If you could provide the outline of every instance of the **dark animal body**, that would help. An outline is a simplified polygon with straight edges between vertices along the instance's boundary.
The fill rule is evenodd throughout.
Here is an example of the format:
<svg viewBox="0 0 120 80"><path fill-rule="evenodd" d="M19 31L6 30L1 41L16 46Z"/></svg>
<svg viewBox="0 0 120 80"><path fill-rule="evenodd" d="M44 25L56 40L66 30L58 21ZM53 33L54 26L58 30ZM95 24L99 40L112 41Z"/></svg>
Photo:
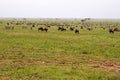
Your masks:
<svg viewBox="0 0 120 80"><path fill-rule="evenodd" d="M46 31L47 33L48 29L48 28L39 27L38 30L39 31Z"/></svg>
<svg viewBox="0 0 120 80"><path fill-rule="evenodd" d="M75 29L72 27L70 27L70 30L73 31Z"/></svg>
<svg viewBox="0 0 120 80"><path fill-rule="evenodd" d="M75 33L79 33L79 30L77 29L76 28Z"/></svg>
<svg viewBox="0 0 120 80"><path fill-rule="evenodd" d="M14 26L7 26L9 25L5 26L5 29L14 29Z"/></svg>
<svg viewBox="0 0 120 80"><path fill-rule="evenodd" d="M58 30L65 31L67 30L63 27L58 27Z"/></svg>
<svg viewBox="0 0 120 80"><path fill-rule="evenodd" d="M114 33L114 29L109 29L109 33Z"/></svg>

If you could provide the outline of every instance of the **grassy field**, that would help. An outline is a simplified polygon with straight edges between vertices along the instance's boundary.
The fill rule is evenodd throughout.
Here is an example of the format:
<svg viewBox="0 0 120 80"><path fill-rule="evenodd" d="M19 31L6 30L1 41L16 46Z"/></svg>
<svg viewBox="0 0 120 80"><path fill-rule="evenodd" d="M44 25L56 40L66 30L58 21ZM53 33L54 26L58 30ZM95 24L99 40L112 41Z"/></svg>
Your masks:
<svg viewBox="0 0 120 80"><path fill-rule="evenodd" d="M49 32L38 32L36 27L32 30L28 29L24 29L24 31L21 27L15 26L15 30L5 30L4 28L4 24L0 24L0 80L120 80L120 33L110 34L107 29L105 30L98 28L92 31L89 31L85 29L81 30L79 34L75 34L74 32L68 30L64 32L58 31L56 27L52 26L48 31Z"/></svg>

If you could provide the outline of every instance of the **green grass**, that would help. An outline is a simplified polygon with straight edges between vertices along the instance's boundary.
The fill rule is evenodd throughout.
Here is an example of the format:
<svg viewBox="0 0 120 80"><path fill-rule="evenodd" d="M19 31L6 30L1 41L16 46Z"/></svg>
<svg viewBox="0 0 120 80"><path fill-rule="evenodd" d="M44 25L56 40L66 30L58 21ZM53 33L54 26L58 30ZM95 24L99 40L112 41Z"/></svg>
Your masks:
<svg viewBox="0 0 120 80"><path fill-rule="evenodd" d="M120 42L120 34L118 33L112 34L112 35L110 34L106 31L97 32L97 30L95 31L90 32L86 31L80 31L80 34L75 34L72 32L60 32L56 30L52 29L55 31L50 30L48 33L44 32L40 32L33 30L35 31L27 30L22 30L19 29L15 30L10 30L6 31L6 30L1 31L0 35L1 37L0 50L6 50L14 48L32 49L30 48L37 49L43 49L49 52L60 52L74 54L83 54L85 51L87 54L88 55L97 56L113 58L120 58L120 48L119 50Z"/></svg>
<svg viewBox="0 0 120 80"><path fill-rule="evenodd" d="M0 25L0 80L120 80L119 70L117 68L117 73L115 68L111 70L109 65L115 65L120 66L120 33L110 34L109 34L107 30L103 30L98 28L92 31L88 31L84 29L80 30L80 34L75 34L75 33L68 30L65 32L58 31L56 27L51 27L47 33L45 32L38 32L36 27L32 30L28 29L24 30L19 27L16 26L14 30L6 30L4 29L4 25ZM101 65L105 65L106 68L101 67Z"/></svg>
<svg viewBox="0 0 120 80"><path fill-rule="evenodd" d="M41 66L42 65L35 67L37 66L35 66L24 68L25 67L20 67L16 69L7 71L3 71L4 74L8 73L7 74L9 78L10 75L11 80L13 79L16 80L20 79L25 80L34 80L32 79L37 80L43 79L48 80L119 80L120 78L119 76L108 74L102 71L99 71L99 72L96 70L89 68L84 67L86 66L73 67L75 66L59 66L43 65ZM14 77L11 77L12 76Z"/></svg>

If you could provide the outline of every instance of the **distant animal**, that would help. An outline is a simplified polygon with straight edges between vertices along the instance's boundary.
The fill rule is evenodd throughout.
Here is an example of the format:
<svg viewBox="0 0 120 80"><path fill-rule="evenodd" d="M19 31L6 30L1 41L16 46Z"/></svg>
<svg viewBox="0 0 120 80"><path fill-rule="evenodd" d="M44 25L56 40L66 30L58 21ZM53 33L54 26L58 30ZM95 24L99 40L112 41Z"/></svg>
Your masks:
<svg viewBox="0 0 120 80"><path fill-rule="evenodd" d="M114 28L114 31L118 31L118 28Z"/></svg>
<svg viewBox="0 0 120 80"><path fill-rule="evenodd" d="M8 25L11 23L6 23Z"/></svg>
<svg viewBox="0 0 120 80"><path fill-rule="evenodd" d="M5 26L5 29L14 29L14 26L10 26L9 25Z"/></svg>
<svg viewBox="0 0 120 80"><path fill-rule="evenodd" d="M5 26L5 29L11 29L11 26L7 26L9 25Z"/></svg>
<svg viewBox="0 0 120 80"><path fill-rule="evenodd" d="M48 28L44 28L43 30L47 32L48 30Z"/></svg>
<svg viewBox="0 0 120 80"><path fill-rule="evenodd" d="M40 30L43 31L44 30L43 27L39 27L38 30L39 32Z"/></svg>
<svg viewBox="0 0 120 80"><path fill-rule="evenodd" d="M79 30L77 29L75 29L75 33L79 33Z"/></svg>
<svg viewBox="0 0 120 80"><path fill-rule="evenodd" d="M62 28L63 27L58 27L58 30L61 30Z"/></svg>
<svg viewBox="0 0 120 80"><path fill-rule="evenodd" d="M11 26L11 29L14 29L14 26Z"/></svg>
<svg viewBox="0 0 120 80"><path fill-rule="evenodd" d="M70 30L73 31L75 29L72 27L70 27Z"/></svg>
<svg viewBox="0 0 120 80"><path fill-rule="evenodd" d="M83 19L82 18L81 22L85 22L87 20Z"/></svg>
<svg viewBox="0 0 120 80"><path fill-rule="evenodd" d="M65 31L67 30L63 27L58 27L58 30Z"/></svg>
<svg viewBox="0 0 120 80"><path fill-rule="evenodd" d="M81 29L83 29L83 26L81 26Z"/></svg>
<svg viewBox="0 0 120 80"><path fill-rule="evenodd" d="M91 28L87 28L87 30L91 31L93 29Z"/></svg>
<svg viewBox="0 0 120 80"><path fill-rule="evenodd" d="M62 28L61 31L66 31L66 29L64 28Z"/></svg>
<svg viewBox="0 0 120 80"><path fill-rule="evenodd" d="M114 31L111 27L109 30L109 33L114 33Z"/></svg>
<svg viewBox="0 0 120 80"><path fill-rule="evenodd" d="M114 28L114 31L119 32L120 30L120 28Z"/></svg>
<svg viewBox="0 0 120 80"><path fill-rule="evenodd" d="M32 24L32 27L35 27L35 24Z"/></svg>
<svg viewBox="0 0 120 80"><path fill-rule="evenodd" d="M43 31L47 32L48 30L48 28L39 27L38 30L39 31Z"/></svg>
<svg viewBox="0 0 120 80"><path fill-rule="evenodd" d="M46 26L50 28L52 26Z"/></svg>

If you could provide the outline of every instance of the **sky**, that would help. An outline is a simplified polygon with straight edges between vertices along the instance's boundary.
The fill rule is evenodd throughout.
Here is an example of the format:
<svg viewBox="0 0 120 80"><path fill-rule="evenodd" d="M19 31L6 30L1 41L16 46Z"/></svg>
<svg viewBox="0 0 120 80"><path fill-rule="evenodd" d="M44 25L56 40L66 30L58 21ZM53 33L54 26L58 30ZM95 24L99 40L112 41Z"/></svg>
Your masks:
<svg viewBox="0 0 120 80"><path fill-rule="evenodd" d="M115 18L119 19L120 17L120 0L0 0L0 17L13 17L30 18Z"/></svg>

